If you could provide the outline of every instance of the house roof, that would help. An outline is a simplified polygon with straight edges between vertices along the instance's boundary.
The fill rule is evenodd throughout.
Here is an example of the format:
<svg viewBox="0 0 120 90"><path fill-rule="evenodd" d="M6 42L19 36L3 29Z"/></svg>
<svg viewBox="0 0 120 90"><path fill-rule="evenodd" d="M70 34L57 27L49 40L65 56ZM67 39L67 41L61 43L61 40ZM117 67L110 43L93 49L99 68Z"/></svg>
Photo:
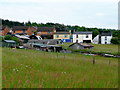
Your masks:
<svg viewBox="0 0 120 90"><path fill-rule="evenodd" d="M112 33L110 32L105 32L101 33L101 36L112 36Z"/></svg>
<svg viewBox="0 0 120 90"><path fill-rule="evenodd" d="M13 29L14 31L19 30L26 30L30 27L28 26L13 26Z"/></svg>
<svg viewBox="0 0 120 90"><path fill-rule="evenodd" d="M38 27L37 29L38 33L40 31L52 31L56 28L52 27Z"/></svg>
<svg viewBox="0 0 120 90"><path fill-rule="evenodd" d="M10 43L17 43L15 41L11 40L4 40L5 42Z"/></svg>
<svg viewBox="0 0 120 90"><path fill-rule="evenodd" d="M70 32L56 32L53 34L70 34Z"/></svg>
<svg viewBox="0 0 120 90"><path fill-rule="evenodd" d="M85 32L82 31L80 32L73 32L73 34L92 34L92 32L84 31Z"/></svg>
<svg viewBox="0 0 120 90"><path fill-rule="evenodd" d="M21 35L23 36L18 35L14 35L17 37L21 39L31 39L26 36L25 36Z"/></svg>
<svg viewBox="0 0 120 90"><path fill-rule="evenodd" d="M55 45L61 40L53 39L49 39L37 40L31 39L27 42L30 43L35 43L44 44L51 45Z"/></svg>

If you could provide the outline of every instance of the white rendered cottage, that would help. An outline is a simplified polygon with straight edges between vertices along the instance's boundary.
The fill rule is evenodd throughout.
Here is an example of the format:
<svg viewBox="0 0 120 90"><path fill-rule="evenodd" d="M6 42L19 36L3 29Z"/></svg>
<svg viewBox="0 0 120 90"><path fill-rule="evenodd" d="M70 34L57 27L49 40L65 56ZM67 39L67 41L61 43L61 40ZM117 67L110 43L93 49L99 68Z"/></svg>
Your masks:
<svg viewBox="0 0 120 90"><path fill-rule="evenodd" d="M97 35L93 40L93 43L96 44L111 44L112 34L111 32L105 32L101 33L101 35Z"/></svg>
<svg viewBox="0 0 120 90"><path fill-rule="evenodd" d="M92 41L92 32L73 32L73 43L77 42L80 43L91 43Z"/></svg>

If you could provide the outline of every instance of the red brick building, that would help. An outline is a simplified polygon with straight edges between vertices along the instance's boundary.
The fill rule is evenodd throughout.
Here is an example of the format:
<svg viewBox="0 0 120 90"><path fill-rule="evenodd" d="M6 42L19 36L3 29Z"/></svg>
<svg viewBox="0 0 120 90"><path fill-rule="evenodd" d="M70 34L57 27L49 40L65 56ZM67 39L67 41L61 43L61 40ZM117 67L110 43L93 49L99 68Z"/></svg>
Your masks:
<svg viewBox="0 0 120 90"><path fill-rule="evenodd" d="M53 27L38 27L37 30L37 35L42 37L43 38L53 39L53 35L56 31L57 30Z"/></svg>
<svg viewBox="0 0 120 90"><path fill-rule="evenodd" d="M3 36L7 35L10 31L11 30L7 27L9 26L0 26L0 35Z"/></svg>

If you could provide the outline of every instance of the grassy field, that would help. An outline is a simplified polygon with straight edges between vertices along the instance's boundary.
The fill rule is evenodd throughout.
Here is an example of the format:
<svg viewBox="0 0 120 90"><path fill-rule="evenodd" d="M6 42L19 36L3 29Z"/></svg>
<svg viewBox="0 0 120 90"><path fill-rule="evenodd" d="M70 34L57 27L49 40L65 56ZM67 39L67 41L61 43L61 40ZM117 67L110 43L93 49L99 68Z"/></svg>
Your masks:
<svg viewBox="0 0 120 90"><path fill-rule="evenodd" d="M100 52L104 52L114 54L118 54L118 45L114 45L110 44L111 45L103 44L90 44L94 46L94 48L89 51ZM65 43L59 46L62 46L67 49L68 49L69 45L73 44L71 43Z"/></svg>
<svg viewBox="0 0 120 90"><path fill-rule="evenodd" d="M95 58L96 62L95 64L92 64L93 57L92 56L88 56L77 54L72 54L54 53L44 52L33 50L23 50L13 49L3 48L2 54L3 58L2 65L2 72L3 70L2 77L2 87L5 88L117 88L118 86L118 59L114 58L108 58L96 56Z"/></svg>

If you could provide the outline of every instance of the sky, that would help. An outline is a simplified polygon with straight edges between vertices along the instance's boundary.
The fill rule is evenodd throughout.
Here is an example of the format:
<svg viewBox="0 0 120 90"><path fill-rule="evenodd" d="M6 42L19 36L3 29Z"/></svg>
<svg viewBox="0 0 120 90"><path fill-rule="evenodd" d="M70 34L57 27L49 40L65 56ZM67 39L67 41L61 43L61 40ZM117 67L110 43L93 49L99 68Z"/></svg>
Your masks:
<svg viewBox="0 0 120 90"><path fill-rule="evenodd" d="M26 22L28 21L40 23L45 23L50 22L63 24L68 25L78 25L80 26L91 27L116 29L118 28L118 4L119 0L0 0L0 6L1 10L0 14L0 18L4 19L8 19L14 21Z"/></svg>

